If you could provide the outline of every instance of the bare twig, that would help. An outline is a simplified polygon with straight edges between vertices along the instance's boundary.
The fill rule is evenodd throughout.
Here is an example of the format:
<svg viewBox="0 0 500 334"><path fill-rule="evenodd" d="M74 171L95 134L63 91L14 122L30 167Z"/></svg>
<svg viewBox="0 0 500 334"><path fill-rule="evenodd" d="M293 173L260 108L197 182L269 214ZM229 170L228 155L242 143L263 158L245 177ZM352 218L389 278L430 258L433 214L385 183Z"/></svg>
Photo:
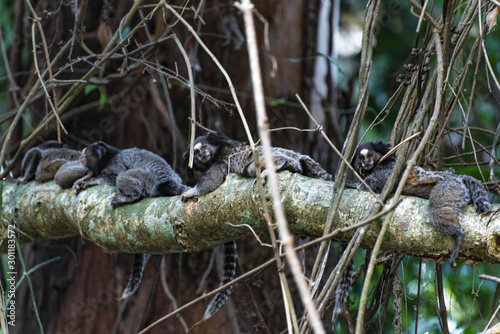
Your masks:
<svg viewBox="0 0 500 334"><path fill-rule="evenodd" d="M158 3L151 12L135 26L130 31L121 41L117 43L119 37L122 38L117 31L103 52L103 57L98 59L93 67L81 78L82 82L87 82L91 79L98 67L107 62L117 51L121 49L135 33L139 29L143 26L146 21L150 20L154 13L161 6ZM26 107L31 103L33 98L37 93L41 86L41 80L37 80L35 84L31 89L30 92L18 110L16 116L10 126L0 153L0 165L4 162L8 144L17 123ZM52 114L43 119L36 129L25 139L21 143L19 148L2 173L1 172L0 178L5 177L13 167L16 161L25 147L45 129L48 124L54 120L56 115ZM73 85L60 100L58 104L58 110L61 114L70 104L86 84L79 82ZM134 14L142 2L141 0L135 0L133 5L129 11L122 19L123 26L129 25L132 20ZM52 63L57 62L65 53L71 45L71 39L64 46L55 57ZM45 72L40 76L44 77Z"/></svg>
<svg viewBox="0 0 500 334"><path fill-rule="evenodd" d="M35 72L37 75L44 91L48 102L54 115L56 118L58 123L62 128L67 135L67 131L62 124L55 106L52 100L41 75L39 69L38 62L36 54L35 28L35 23L33 23L32 28L32 37L34 62L35 68ZM49 63L47 68L49 71L50 75L52 75L50 64ZM60 133L58 130L58 141L61 142ZM55 99L55 91L53 86L53 95Z"/></svg>
<svg viewBox="0 0 500 334"><path fill-rule="evenodd" d="M162 257L161 262L161 283L164 291L168 298L170 299L172 307L173 307L174 311L178 309L178 306L177 301L171 292L168 286L166 278L167 272L165 257ZM183 317L179 314L176 315L183 328L186 333L190 330L186 322Z"/></svg>
<svg viewBox="0 0 500 334"><path fill-rule="evenodd" d="M276 169L271 150L271 145L268 120L265 109L265 105L257 43L253 18L253 5L250 0L244 0L240 3L234 3L243 13L247 42L247 46L253 87L255 108L256 108L258 128L262 143L266 168L269 176L268 181L269 186L273 200L274 215L277 223L281 243L284 247L287 254L287 259L289 264L302 301L309 315L311 323L316 333L325 333L324 329L311 297L308 285L304 278L299 259L293 248L293 238L289 230L281 202L281 198L276 175ZM296 317L288 317L289 312L293 312L293 303L290 303L290 298L289 293L286 293L288 303L284 303L287 310L288 328L289 332L298 332L298 326ZM288 291L288 286L285 279L280 279L283 290ZM270 231L271 235L275 232Z"/></svg>
<svg viewBox="0 0 500 334"><path fill-rule="evenodd" d="M159 319L137 334L142 334L146 333L163 322L169 319L192 306L213 296L219 292L235 284L245 280L245 282L261 272L269 266L276 262L276 258L274 257L266 262L234 279L234 280L209 292L198 298L184 305L167 315ZM336 230L329 234L303 244L294 248L295 252L308 248L342 233L345 233L367 225L394 210L398 203L395 203L386 210L359 223L348 227ZM282 254L279 254L279 258L285 258L286 253Z"/></svg>
<svg viewBox="0 0 500 334"><path fill-rule="evenodd" d="M243 124L246 133L250 144L253 150L255 144L251 135L250 129L245 119L244 114L236 94L233 83L228 74L221 64L215 56L207 46L203 42L191 25L171 6L164 0L159 3L162 5L175 16L188 30L214 62L224 76L228 84L230 91Z"/></svg>
<svg viewBox="0 0 500 334"><path fill-rule="evenodd" d="M195 120L196 118L195 90L194 89L195 85L193 73L191 64L189 60L189 57L177 36L174 36L174 40L185 61L188 73L189 81L191 105L191 119ZM191 135L190 142L189 159L188 164L189 168L193 168L193 155L194 149L193 145L195 137L195 130L196 126L193 120L191 123Z"/></svg>
<svg viewBox="0 0 500 334"><path fill-rule="evenodd" d="M247 227L251 232L254 236L257 242L262 246L268 247L272 247L274 246L263 242L258 236L257 234L252 227L248 224L242 224L234 225L236 224L227 223L227 225L234 227Z"/></svg>
<svg viewBox="0 0 500 334"><path fill-rule="evenodd" d="M5 69L7 73L7 76L9 80L9 92L12 93L12 97L17 107L19 108L19 101L16 92L20 90L19 86L17 84L12 74L6 50L2 27L0 24L0 40L1 52L4 62Z"/></svg>
<svg viewBox="0 0 500 334"><path fill-rule="evenodd" d="M33 17L33 19L37 26L42 42L43 49L45 57L47 68L49 76L49 80L53 80L52 67L50 60L46 38L41 24L40 19L36 13L29 0L24 0ZM52 101L45 86L41 77L39 77L43 88L46 94L47 99L51 107L55 117L58 123L57 129L58 139L59 143L61 141L60 128L61 126L66 134L67 132L59 118L57 108L57 97L56 92L54 86L52 89L53 96L55 104ZM37 62L36 55L36 45L35 41L34 24L32 30L33 50L33 54L35 58L34 62L36 69L37 75L40 75Z"/></svg>
<svg viewBox="0 0 500 334"><path fill-rule="evenodd" d="M352 166L349 160L346 159L343 155L332 142L328 137L324 131L322 125L319 124L313 116L307 107L298 94L296 96L302 106L304 110L312 121L314 122L317 127L317 131L319 131L328 143L338 155L346 165L356 177L365 187L382 206L383 202L380 202L378 197L359 174Z"/></svg>
<svg viewBox="0 0 500 334"><path fill-rule="evenodd" d="M483 22L481 16L481 9L482 1L476 1L478 8L478 22L479 34L481 37L481 43L482 49L487 67L496 86L496 91L500 90L500 84L494 71L488 56L487 49L485 45L485 38L483 26Z"/></svg>
<svg viewBox="0 0 500 334"><path fill-rule="evenodd" d="M498 277L484 274L480 274L479 277L480 279L489 280L497 283L500 284L500 278Z"/></svg>

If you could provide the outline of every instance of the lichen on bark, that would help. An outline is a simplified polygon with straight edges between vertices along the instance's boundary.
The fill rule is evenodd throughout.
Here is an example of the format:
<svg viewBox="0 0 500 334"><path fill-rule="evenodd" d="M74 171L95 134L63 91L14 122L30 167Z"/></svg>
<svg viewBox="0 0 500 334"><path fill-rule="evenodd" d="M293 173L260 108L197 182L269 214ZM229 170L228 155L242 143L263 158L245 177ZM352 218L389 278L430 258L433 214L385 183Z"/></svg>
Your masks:
<svg viewBox="0 0 500 334"><path fill-rule="evenodd" d="M144 199L136 203L113 209L109 204L116 191L112 186L95 186L76 195L72 190L62 190L52 182L43 184L31 183L18 185L12 181L3 181L3 197L1 234L5 236L7 224L14 224L22 241L35 241L80 235L110 253L120 252L161 254L171 252L191 252L211 248L229 241L252 235L248 227L235 227L230 225L249 225L257 234L268 232L255 179L246 179L236 175L229 175L225 183L216 191L185 203L181 201L179 196ZM435 230L428 218L427 200L411 197L402 199L396 208L383 245L384 251L434 259L446 259L454 243L453 239ZM282 201L290 230L298 236L322 236L333 188L333 182L318 180L287 172L278 174ZM500 263L500 253L497 241L500 240L500 219L491 213L478 216L470 205L461 212L461 224L464 231L464 242L461 249L461 258L471 262L480 261ZM334 217L334 228L343 228L359 223L377 200L370 193L349 189L345 189L339 210ZM380 221L373 221L362 246L366 248L372 248L380 229ZM347 242L353 232L336 234L334 241ZM272 206L268 189L265 194L268 205Z"/></svg>

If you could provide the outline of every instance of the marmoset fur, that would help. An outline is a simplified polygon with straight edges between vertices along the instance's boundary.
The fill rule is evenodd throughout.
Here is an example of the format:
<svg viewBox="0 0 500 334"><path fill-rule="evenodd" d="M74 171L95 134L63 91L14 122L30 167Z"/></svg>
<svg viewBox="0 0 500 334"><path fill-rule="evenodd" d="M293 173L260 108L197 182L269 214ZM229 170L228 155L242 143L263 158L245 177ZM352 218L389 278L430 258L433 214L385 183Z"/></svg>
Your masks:
<svg viewBox="0 0 500 334"><path fill-rule="evenodd" d="M29 150L23 159L20 173L19 182L28 182L34 179L38 182L47 182L54 179L56 173L62 165L69 161L73 161L78 159L81 153L80 151L70 149L67 145L52 140L43 143Z"/></svg>
<svg viewBox="0 0 500 334"><path fill-rule="evenodd" d="M195 187L189 190L181 196L184 201L190 198L204 195L211 192L220 187L229 173L234 173L251 178L256 178L256 173L255 168L256 166L252 150L248 144L233 140L224 135L210 133L195 139L194 146L194 168L203 172L204 175ZM272 153L277 172L287 170L307 176L324 180L332 180L332 176L325 171L318 163L308 156L286 149L282 148L272 147ZM262 146L257 146L259 158L259 165L261 169L261 177L264 179L267 175Z"/></svg>
<svg viewBox="0 0 500 334"><path fill-rule="evenodd" d="M182 200L186 201L191 198L208 194L221 186L229 172L252 178L256 178L255 163L253 153L249 145L244 143L233 140L224 135L211 133L196 138L193 148L194 154L194 168L205 173L196 186L185 192L182 196ZM286 149L273 147L272 152L277 172L287 170L307 176L327 180L332 180L332 176L325 171L320 165L308 156ZM236 255L236 245L233 240L231 249L231 243L227 243L223 246L225 250L223 278L221 285L233 280L235 275ZM208 319L224 304L230 293L231 288L227 288L219 293L210 303L205 313L204 319ZM258 145L259 163L261 170L261 177L265 178L267 174L262 147ZM183 155L186 160L189 151Z"/></svg>
<svg viewBox="0 0 500 334"><path fill-rule="evenodd" d="M429 171L417 166L411 172L402 193L408 195L421 197L429 200L429 213L430 219L436 229L454 238L455 244L450 257L451 268L456 269L456 259L463 239L463 235L459 220L459 212L460 208L472 202L478 215L490 211L490 204L488 200L487 193L482 183L470 176L455 174L451 171ZM393 154L380 162L381 158L389 151L389 146L380 142L375 143L364 143L359 146L354 157L353 165L357 171L361 171L367 185L376 193L380 193L393 171L395 163L395 158ZM358 182L359 187L364 188L362 184Z"/></svg>
<svg viewBox="0 0 500 334"><path fill-rule="evenodd" d="M236 269L237 253L237 248L236 243L234 240L224 244L223 249L223 266L222 278L220 284L222 286L230 282L234 279ZM204 320L208 319L218 311L218 310L225 302L229 297L232 287L229 287L217 293L207 307L204 316Z"/></svg>
<svg viewBox="0 0 500 334"><path fill-rule="evenodd" d="M450 265L452 269L456 269L456 259L463 240L463 234L459 219L459 212L460 208L470 203L474 205L477 213L481 214L490 211L490 205L485 188L478 180L466 175L458 175L450 171L443 172L439 171L429 171L415 165L411 172L402 191L404 195L417 196L429 200L429 216L431 221L436 229L452 237L455 243L450 256ZM380 193L394 170L396 159L394 153L381 160L390 150L390 146L381 142L368 142L358 146L351 164L358 174L363 178L365 183L376 193ZM352 262L341 278L343 284L339 283L336 290L336 300L332 317L333 323L341 311L342 306L350 291L352 275ZM351 187L367 191L366 186L358 180L352 178L346 184ZM398 175L399 180L403 175Z"/></svg>
<svg viewBox="0 0 500 334"><path fill-rule="evenodd" d="M83 150L80 159L81 164L90 170L90 175L76 182L74 186L77 192L95 185L104 184L116 186L119 193L112 199L111 204L114 208L121 205L136 202L143 198L150 197L180 195L190 187L183 185L180 177L163 158L147 150L135 148L121 150L103 142L97 142L90 145ZM136 291L140 284L144 267L145 254L134 254L132 274L127 286L123 292L122 299L130 296Z"/></svg>
<svg viewBox="0 0 500 334"><path fill-rule="evenodd" d="M76 182L86 176L90 171L85 166L84 167L78 159L73 161L69 161L63 164L59 169L55 175L54 178L55 183L59 185L62 188L71 188L74 184Z"/></svg>
<svg viewBox="0 0 500 334"><path fill-rule="evenodd" d="M111 203L113 207L135 202L145 197L172 196L178 195L190 188L182 184L182 180L164 159L153 153L144 149L134 148L120 150L103 142L96 142L84 149L80 158L80 163L91 171L91 175L74 184L75 190L80 191L92 186L102 184L115 185L120 193L113 198Z"/></svg>

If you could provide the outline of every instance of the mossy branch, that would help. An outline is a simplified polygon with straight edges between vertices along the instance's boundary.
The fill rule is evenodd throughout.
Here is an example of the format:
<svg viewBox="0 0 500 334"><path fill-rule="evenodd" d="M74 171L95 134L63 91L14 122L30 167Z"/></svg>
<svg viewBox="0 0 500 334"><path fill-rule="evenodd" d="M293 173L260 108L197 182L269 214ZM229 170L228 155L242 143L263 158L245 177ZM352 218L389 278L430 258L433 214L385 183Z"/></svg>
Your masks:
<svg viewBox="0 0 500 334"><path fill-rule="evenodd" d="M116 191L114 187L104 186L92 187L76 196L72 190L62 190L52 182L44 184L31 183L19 185L12 181L3 181L2 223L0 227L0 234L7 236L7 224L15 224L20 241L38 241L79 235L96 244L107 252L151 253L190 252L211 248L228 241L252 235L247 226L233 227L228 224L240 225L247 224L257 233L267 233L267 228L255 179L247 179L234 175L229 175L225 183L217 191L183 204L179 196L145 199L137 203L114 209L109 204ZM407 196L396 208L382 247L382 251L434 259L447 259L454 243L453 239L435 230L428 218L427 200ZM292 234L304 236L321 236L328 211L328 207L332 195L333 183L309 178L296 174L285 172L279 174L280 190L287 220ZM464 233L464 241L461 248L461 257L470 263L479 262L500 263L500 217L493 212L499 208L494 205L492 213L477 215L471 205L462 210L461 222ZM339 211L333 222L335 229L345 228L360 222L375 201L369 193L348 189L344 193ZM362 246L366 248L373 248L382 221L375 221L371 225ZM346 243L354 232L338 233L333 239ZM267 192L267 202L272 206L271 198Z"/></svg>

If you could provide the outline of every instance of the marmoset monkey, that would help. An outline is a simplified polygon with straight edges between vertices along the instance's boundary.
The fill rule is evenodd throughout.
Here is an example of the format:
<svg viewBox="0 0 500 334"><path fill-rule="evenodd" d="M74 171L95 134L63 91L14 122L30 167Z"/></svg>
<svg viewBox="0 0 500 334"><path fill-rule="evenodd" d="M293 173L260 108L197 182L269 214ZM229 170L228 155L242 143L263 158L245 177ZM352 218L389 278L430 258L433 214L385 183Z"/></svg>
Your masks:
<svg viewBox="0 0 500 334"><path fill-rule="evenodd" d="M186 201L191 198L207 194L220 187L229 173L233 173L252 178L256 178L255 163L253 153L249 145L244 143L233 140L224 135L210 133L199 137L194 142L194 168L205 173L196 186L183 193L182 200ZM308 156L286 149L273 147L272 152L277 172L287 170L307 176L327 180L332 180L332 176L325 171L320 165ZM232 241L224 245L223 279L221 285L228 283L234 279L237 253L236 252L236 243ZM208 319L224 304L230 293L231 286L217 294L207 307L204 319ZM266 173L262 147L258 145L259 163L262 178L266 178ZM186 160L189 151L184 154Z"/></svg>
<svg viewBox="0 0 500 334"><path fill-rule="evenodd" d="M415 165L409 176L402 193L408 195L421 197L429 200L429 216L431 221L436 229L452 237L455 241L450 258L451 269L456 270L456 259L463 240L463 233L458 219L460 208L472 202L478 214L489 212L490 208L485 187L477 180L467 175L457 175L450 171L443 172L429 171ZM381 160L390 150L390 146L379 141L375 143L369 142L359 145L353 158L352 165L358 174L363 178L365 183L376 193L380 193L394 170L396 159L394 153ZM342 306L350 291L353 271L352 261L341 278L335 293L336 299L332 316L333 324L342 310ZM357 179L351 179L346 183L349 187L366 190L366 186Z"/></svg>
<svg viewBox="0 0 500 334"><path fill-rule="evenodd" d="M456 260L463 238L462 229L459 222L459 212L460 208L472 202L478 215L490 211L490 204L488 200L487 193L482 183L470 176L455 174L451 171L427 171L420 167L414 167L403 190L403 194L421 197L429 200L429 213L430 219L436 229L454 238L455 244L450 257L450 263L452 270L456 268ZM389 146L380 142L374 143L369 142L360 145L356 151L353 162L353 166L363 177L366 184L376 193L380 193L392 172L395 164L395 156L391 155L379 163L380 159L389 152ZM364 188L360 181L357 186Z"/></svg>
<svg viewBox="0 0 500 334"><path fill-rule="evenodd" d="M218 188L225 180L228 173L234 173L251 178L256 178L255 162L251 148L248 144L233 140L224 135L210 133L195 139L194 146L194 168L203 172L204 175L195 187L190 189L181 196L184 201L190 198L204 195L213 191ZM332 180L332 176L325 171L318 163L308 156L286 149L282 148L272 147L272 153L277 172L287 170L307 176L324 180ZM257 146L259 158L259 165L261 169L261 177L265 178L267 174L265 163L263 156L263 150L261 146ZM188 152L184 154L187 156Z"/></svg>
<svg viewBox="0 0 500 334"><path fill-rule="evenodd" d="M163 158L147 150L135 148L121 150L103 142L97 142L90 145L83 150L80 159L81 164L90 170L90 174L73 185L77 192L95 185L105 184L116 186L119 193L112 199L111 204L114 208L118 206L139 201L140 199L148 197L169 196L180 195L190 187L183 185L180 177ZM133 264L132 275L122 295L122 299L129 297L136 291L140 284L144 268L145 254L135 254Z"/></svg>
<svg viewBox="0 0 500 334"><path fill-rule="evenodd" d="M62 165L69 161L79 160L78 159L81 153L80 151L70 149L67 145L52 140L41 144L28 150L23 160L20 173L19 182L28 182L34 179L38 182L47 182L53 179L56 173Z"/></svg>

